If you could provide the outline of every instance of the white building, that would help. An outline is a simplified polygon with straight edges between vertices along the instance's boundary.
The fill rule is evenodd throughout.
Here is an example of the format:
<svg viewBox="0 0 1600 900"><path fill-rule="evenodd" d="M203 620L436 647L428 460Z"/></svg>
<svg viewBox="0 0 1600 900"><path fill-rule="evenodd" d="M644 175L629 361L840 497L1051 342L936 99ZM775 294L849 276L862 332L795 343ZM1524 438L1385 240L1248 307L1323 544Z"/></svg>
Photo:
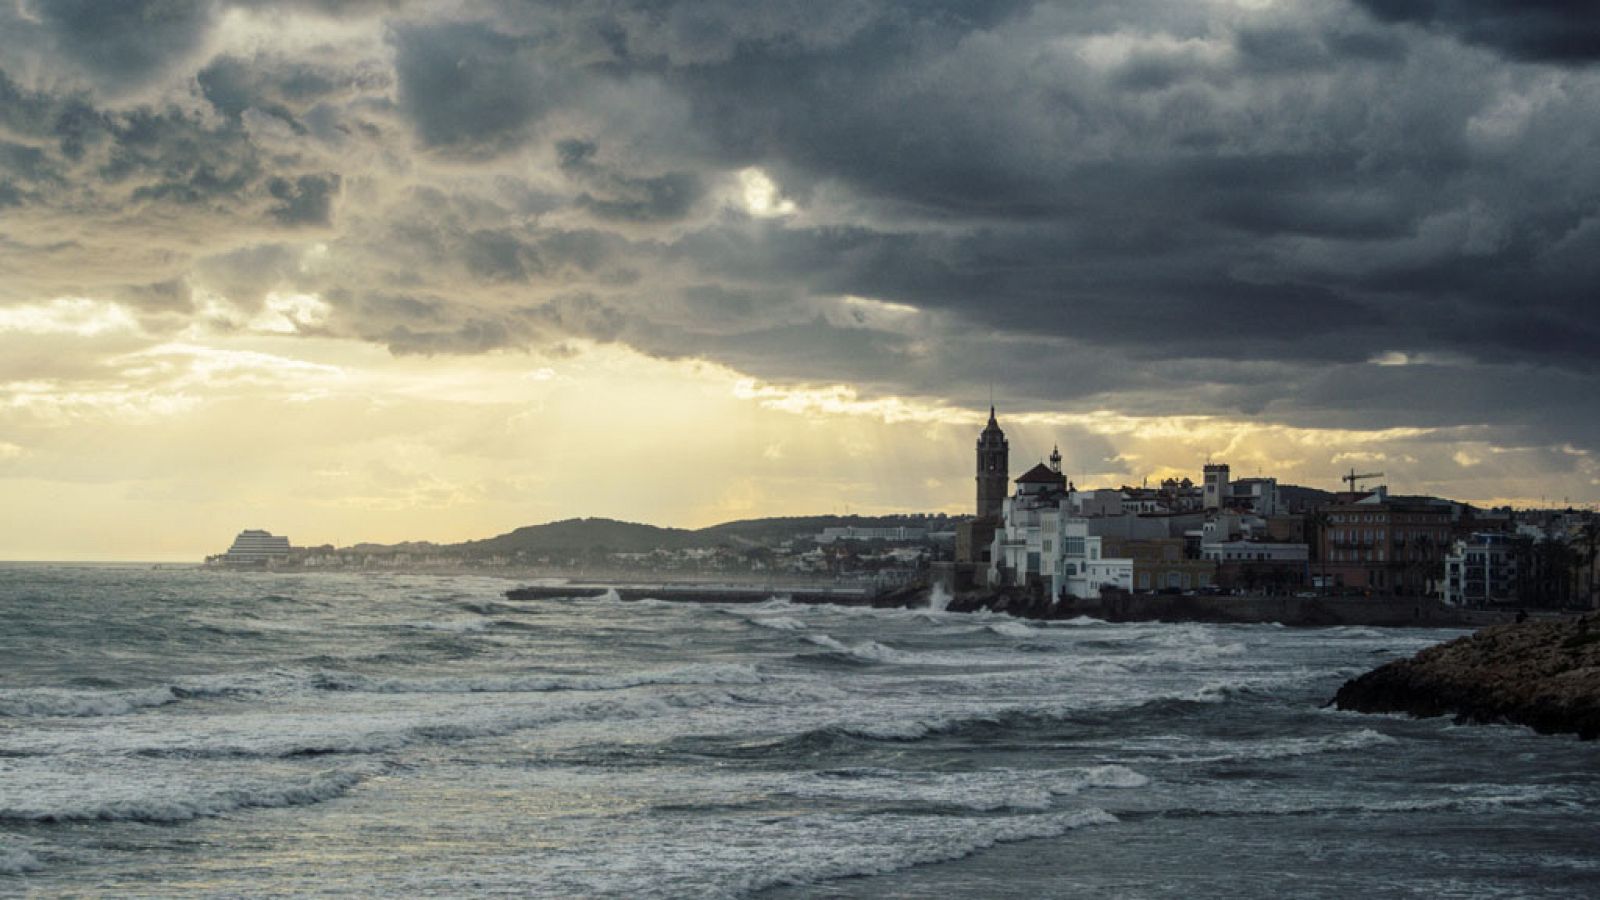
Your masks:
<svg viewBox="0 0 1600 900"><path fill-rule="evenodd" d="M207 561L215 561L225 565L264 565L272 561L281 561L290 555L290 540L285 536L275 536L264 530L245 530L238 535L227 552Z"/></svg>
<svg viewBox="0 0 1600 900"><path fill-rule="evenodd" d="M1215 511L1223 508L1228 498L1230 479L1230 469L1228 465L1207 463L1203 469L1203 506L1206 511Z"/></svg>
<svg viewBox="0 0 1600 900"><path fill-rule="evenodd" d="M1280 509L1279 492L1276 478L1243 478L1231 484L1228 495L1231 505L1237 508L1248 508L1260 517L1278 516Z"/></svg>
<svg viewBox="0 0 1600 900"><path fill-rule="evenodd" d="M1445 576L1442 587L1443 602L1457 606L1480 606L1498 602L1515 602L1517 598L1517 561L1512 539L1508 534L1478 533L1468 539L1455 541L1452 551L1445 558Z"/></svg>
<svg viewBox="0 0 1600 900"><path fill-rule="evenodd" d="M1002 526L996 530L987 582L992 586L1025 585L1050 581L1054 572L1058 548L1058 528L1067 496L1066 481L1062 475L1041 463L1015 480L1016 492L1004 501L1002 511Z"/></svg>
<svg viewBox="0 0 1600 900"><path fill-rule="evenodd" d="M1058 519L1058 537L1056 546L1060 549L1054 561L1051 581L1051 596L1057 598L1068 595L1082 598L1099 597L1102 587L1115 587L1131 591L1133 580L1133 560L1128 558L1104 558L1102 536L1093 533L1097 522L1081 517L1063 516Z"/></svg>
<svg viewBox="0 0 1600 900"><path fill-rule="evenodd" d="M927 538L927 530L923 528L901 526L897 527L867 527L848 526L824 528L815 539L819 544L828 544L838 541L871 541L878 540L903 543L910 542L920 542Z"/></svg>

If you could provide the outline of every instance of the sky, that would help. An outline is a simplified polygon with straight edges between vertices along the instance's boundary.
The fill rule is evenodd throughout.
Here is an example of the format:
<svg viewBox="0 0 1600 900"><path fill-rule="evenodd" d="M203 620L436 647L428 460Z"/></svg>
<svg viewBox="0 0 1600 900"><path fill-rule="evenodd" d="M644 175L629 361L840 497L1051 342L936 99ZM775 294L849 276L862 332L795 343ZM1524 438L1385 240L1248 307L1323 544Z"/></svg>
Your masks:
<svg viewBox="0 0 1600 900"><path fill-rule="evenodd" d="M0 559L191 559L223 550L240 528L264 527L300 543L467 539L577 515L692 527L760 515L971 510L974 441L993 397L1019 474L1058 445L1079 487L1198 474L1205 461L1331 490L1347 469L1382 472L1391 489L1490 504L1593 505L1600 489L1600 6L1554 0L810 0L454 0L0 0Z"/></svg>

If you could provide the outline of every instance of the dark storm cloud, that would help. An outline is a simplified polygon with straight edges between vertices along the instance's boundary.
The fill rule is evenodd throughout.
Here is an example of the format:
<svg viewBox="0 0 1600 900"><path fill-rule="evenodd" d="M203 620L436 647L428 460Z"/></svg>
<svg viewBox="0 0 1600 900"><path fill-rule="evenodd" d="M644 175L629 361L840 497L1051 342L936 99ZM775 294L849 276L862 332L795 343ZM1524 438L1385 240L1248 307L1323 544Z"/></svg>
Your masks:
<svg viewBox="0 0 1600 900"><path fill-rule="evenodd" d="M986 394L988 383L1037 407L1260 414L1302 423L1499 421L1522 434L1594 436L1575 425L1539 426L1536 409L1563 423L1596 416L1578 386L1600 376L1593 288L1600 280L1600 71L1588 66L1597 19L1587 8L1549 2L1314 0L1268 4L1107 0L1074 3L719 0L332 4L133 3L92 22L66 4L0 35L0 47L65 41L62 66L0 72L0 207L31 224L0 234L0 247L32 247L27 259L79 260L112 246L118 274L51 281L37 262L27 290L173 284L134 306L178 312L185 290L213 292L250 311L275 289L317 294L333 307L320 332L378 342L399 353L475 353L584 340L617 341L668 358L707 358L771 380L851 382L876 391L943 397ZM298 47L274 36L284 10L330 44ZM105 85L115 78L154 86L135 104ZM1448 363L1379 367L1367 361L1390 352ZM225 9L248 20L244 40L215 27ZM1519 386L1473 393L1478 378ZM158 235L141 255L130 233Z"/></svg>
<svg viewBox="0 0 1600 900"><path fill-rule="evenodd" d="M210 27L217 7L211 0L118 0L112 4L95 0L39 0L31 5L55 37L55 45L63 55L96 76L103 84L116 88L130 82L139 82L179 64L196 50Z"/></svg>
<svg viewBox="0 0 1600 900"><path fill-rule="evenodd" d="M277 201L269 210L269 214L281 224L292 227L311 226L327 226L331 224L333 204L339 189L340 177L337 173L320 175L304 175L292 180L275 176L266 182L267 192Z"/></svg>
<svg viewBox="0 0 1600 900"><path fill-rule="evenodd" d="M1413 22L1440 28L1471 42L1489 46L1517 59L1585 64L1600 60L1600 7L1586 0L1354 0L1381 18L1391 21Z"/></svg>
<svg viewBox="0 0 1600 900"><path fill-rule="evenodd" d="M237 120L246 110L256 109L294 124L316 103L347 93L380 91L389 86L388 74L370 69L348 69L323 63L275 59L258 54L253 57L222 55L212 60L196 74L196 79L203 95L219 113Z"/></svg>
<svg viewBox="0 0 1600 900"><path fill-rule="evenodd" d="M532 41L500 33L486 22L400 27L394 33L400 106L415 125L419 137L425 146L467 156L488 156L512 148L528 135L530 128L560 100L562 73L543 64Z"/></svg>
<svg viewBox="0 0 1600 900"><path fill-rule="evenodd" d="M672 172L652 177L629 176L598 162L596 156L598 149L593 143L575 139L559 141L556 147L561 170L571 179L585 188L576 198L577 203L602 219L639 222L654 222L680 219L687 215L705 192L699 177L692 172Z"/></svg>

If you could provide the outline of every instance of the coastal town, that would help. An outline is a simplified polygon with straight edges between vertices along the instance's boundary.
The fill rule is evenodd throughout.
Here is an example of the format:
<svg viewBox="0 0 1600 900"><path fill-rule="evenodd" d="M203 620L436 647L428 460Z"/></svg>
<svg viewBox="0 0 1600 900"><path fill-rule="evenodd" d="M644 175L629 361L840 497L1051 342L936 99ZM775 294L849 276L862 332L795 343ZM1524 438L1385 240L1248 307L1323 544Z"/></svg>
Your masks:
<svg viewBox="0 0 1600 900"><path fill-rule="evenodd" d="M319 570L423 569L503 571L583 580L616 579L797 585L826 583L882 592L936 581L953 594L1008 592L1043 601L1146 595L1417 599L1465 609L1580 610L1600 606L1596 561L1600 551L1600 517L1594 510L1485 508L1445 498L1397 493L1379 481L1383 473L1348 471L1336 492L1279 483L1273 476L1235 477L1225 461L1208 461L1196 475L1131 486L1080 488L1062 472L1060 449L1015 477L1005 431L992 406L975 451L975 503L971 515L831 516L751 520L691 531L594 519L567 520L470 543L292 547L287 537L253 529L242 532L226 552L206 559L214 567Z"/></svg>

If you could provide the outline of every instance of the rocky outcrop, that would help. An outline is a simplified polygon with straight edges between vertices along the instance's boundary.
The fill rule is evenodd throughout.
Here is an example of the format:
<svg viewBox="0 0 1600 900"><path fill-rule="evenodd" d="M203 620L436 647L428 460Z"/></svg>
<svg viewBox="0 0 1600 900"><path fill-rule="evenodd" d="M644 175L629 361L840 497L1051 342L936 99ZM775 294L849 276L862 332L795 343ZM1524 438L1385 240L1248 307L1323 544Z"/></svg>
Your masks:
<svg viewBox="0 0 1600 900"><path fill-rule="evenodd" d="M1395 661L1346 683L1333 700L1337 708L1372 713L1403 712L1418 716L1452 715L1463 721L1517 723L1544 733L1574 733L1584 740L1600 737L1600 615L1559 620L1495 626L1428 649L1407 660Z"/></svg>

